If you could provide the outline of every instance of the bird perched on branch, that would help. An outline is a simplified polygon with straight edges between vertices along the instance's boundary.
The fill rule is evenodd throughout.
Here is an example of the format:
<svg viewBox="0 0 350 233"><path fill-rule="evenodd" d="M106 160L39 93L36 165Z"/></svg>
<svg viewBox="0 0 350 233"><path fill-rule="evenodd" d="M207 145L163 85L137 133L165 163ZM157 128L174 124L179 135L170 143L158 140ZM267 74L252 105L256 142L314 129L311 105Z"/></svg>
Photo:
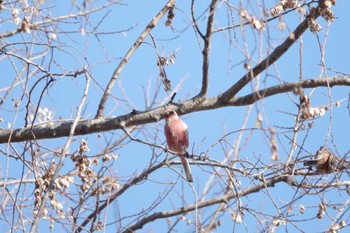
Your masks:
<svg viewBox="0 0 350 233"><path fill-rule="evenodd" d="M320 147L320 149L316 152L315 159L304 161L304 166L314 166L317 168L317 172L320 174L327 174L331 173L336 170L337 170L339 165L340 159L337 157L324 147Z"/></svg>
<svg viewBox="0 0 350 233"><path fill-rule="evenodd" d="M189 140L187 126L179 117L175 111L171 109L166 109L165 114L165 122L164 131L169 149L179 154L180 159L188 182L193 182L192 173L187 159L188 155L187 149L189 145Z"/></svg>

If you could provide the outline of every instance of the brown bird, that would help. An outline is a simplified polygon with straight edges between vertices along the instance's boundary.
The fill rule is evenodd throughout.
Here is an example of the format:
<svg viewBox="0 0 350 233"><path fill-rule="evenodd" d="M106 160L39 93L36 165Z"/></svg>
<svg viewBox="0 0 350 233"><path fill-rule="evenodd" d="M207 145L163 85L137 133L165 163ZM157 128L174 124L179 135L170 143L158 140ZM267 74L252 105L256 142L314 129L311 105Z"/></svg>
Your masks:
<svg viewBox="0 0 350 233"><path fill-rule="evenodd" d="M179 154L180 159L184 169L188 182L193 182L192 173L187 159L188 155L187 151L186 151L189 145L189 140L187 126L179 117L175 111L171 109L167 109L165 112L165 122L164 131L169 149Z"/></svg>
<svg viewBox="0 0 350 233"><path fill-rule="evenodd" d="M327 174L331 173L336 170L339 165L339 158L334 155L328 150L324 147L320 147L320 149L316 152L315 159L306 161L304 161L304 166L313 166L317 167L317 172L320 174Z"/></svg>

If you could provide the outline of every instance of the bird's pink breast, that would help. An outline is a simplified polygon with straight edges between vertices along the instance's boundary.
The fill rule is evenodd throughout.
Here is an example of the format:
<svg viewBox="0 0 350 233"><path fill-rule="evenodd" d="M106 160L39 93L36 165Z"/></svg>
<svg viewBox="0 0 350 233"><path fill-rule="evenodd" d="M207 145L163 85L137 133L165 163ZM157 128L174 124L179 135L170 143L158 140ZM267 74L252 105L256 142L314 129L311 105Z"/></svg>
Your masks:
<svg viewBox="0 0 350 233"><path fill-rule="evenodd" d="M175 152L180 153L185 153L185 152L189 145L189 141L188 137L187 126L180 118L170 116L166 122L164 129L165 134L167 142L169 148Z"/></svg>

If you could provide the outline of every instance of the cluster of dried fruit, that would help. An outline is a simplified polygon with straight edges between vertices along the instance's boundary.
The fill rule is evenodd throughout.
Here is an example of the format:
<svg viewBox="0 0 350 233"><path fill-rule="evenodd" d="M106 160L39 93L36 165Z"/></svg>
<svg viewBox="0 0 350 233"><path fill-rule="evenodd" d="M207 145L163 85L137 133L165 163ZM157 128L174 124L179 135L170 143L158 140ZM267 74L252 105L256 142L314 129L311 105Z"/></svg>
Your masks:
<svg viewBox="0 0 350 233"><path fill-rule="evenodd" d="M328 107L326 106L311 107L310 104L310 97L306 95L302 94L300 94L300 106L299 104L300 112L300 116L299 114L300 119L305 120L312 118L324 116L325 115L327 110L328 110Z"/></svg>
<svg viewBox="0 0 350 233"><path fill-rule="evenodd" d="M40 173L45 175L38 174L35 183L34 197L35 199L35 207L34 214L37 215L40 208L43 204L44 195L46 195L51 206L45 206L42 210L41 216L47 216L50 210L54 211L61 218L67 218L64 212L64 203L58 198L59 194L64 194L69 186L75 182L73 177L78 176L81 182L74 183L84 194L95 196L111 193L119 188L119 184L117 179L110 175L104 175L100 172L95 173L93 166L97 166L99 162L98 157L90 158L85 153L89 151L88 145L86 140L82 140L77 153L73 153L70 157L75 166L75 170L65 175L59 176L56 174L57 165L55 159L51 160L49 167L45 170L43 161L40 167L44 172ZM106 153L101 159L103 163L118 158L115 154ZM95 227L99 229L99 224ZM50 223L50 228L54 228L53 227ZM100 171L106 167L102 167Z"/></svg>
<svg viewBox="0 0 350 233"><path fill-rule="evenodd" d="M246 21L256 29L260 32L265 30L265 23L261 20L257 19L255 16L249 15L249 13L244 9L243 9L239 11L239 14L242 19Z"/></svg>
<svg viewBox="0 0 350 233"><path fill-rule="evenodd" d="M53 177L56 169L56 163L53 158L49 167L46 172L42 177L38 177L35 182L35 189L34 193L36 210L34 210L34 214L38 214L38 211L42 204L43 194L48 193L48 198L50 202L51 209L56 211L56 213L62 218L64 218L63 207L62 203L57 199L55 194L57 190L62 190L69 187L69 186L74 180L72 176L65 176L59 177L53 181ZM48 214L48 209L46 206L43 210L42 215L45 216Z"/></svg>
<svg viewBox="0 0 350 233"><path fill-rule="evenodd" d="M328 22L331 22L335 20L335 16L332 10L331 9L332 6L336 4L336 0L321 0L319 1L319 5L316 9L315 7L311 7L310 13L307 17L308 27L309 27L311 32L317 32L321 30L322 30L322 28L320 24L316 21L317 16L320 15ZM306 12L304 8L301 7L300 1L286 0L281 0L281 1L270 9L271 15L275 16L283 12L288 9L294 8L298 8L300 13Z"/></svg>

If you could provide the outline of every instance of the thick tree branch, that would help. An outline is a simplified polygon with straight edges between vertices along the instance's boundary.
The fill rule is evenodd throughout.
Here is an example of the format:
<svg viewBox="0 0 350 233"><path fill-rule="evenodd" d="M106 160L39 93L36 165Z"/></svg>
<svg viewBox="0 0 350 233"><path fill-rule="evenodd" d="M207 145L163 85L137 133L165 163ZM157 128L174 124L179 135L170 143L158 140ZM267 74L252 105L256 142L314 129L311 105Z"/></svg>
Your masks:
<svg viewBox="0 0 350 233"><path fill-rule="evenodd" d="M350 76L341 76L328 78L303 80L298 82L286 83L268 88L242 97L236 97L227 102L222 102L219 96L204 99L204 100L199 103L194 104L194 100L189 100L181 103L181 110L179 106L174 106L174 109L181 114L186 114L197 111L201 111L225 107L228 106L240 106L249 105L259 100L270 96L287 92L292 90L297 87L310 88L321 87L346 86L350 86ZM162 106L157 108L135 114L134 112L124 115L105 119L101 118L89 120L83 120L79 122L75 130L75 135L85 135L100 132L121 129L124 127L128 127L156 122L164 118L164 107ZM73 122L71 121L65 121L57 124L53 124L51 123L34 125L33 127L21 128L13 130L11 129L4 129L0 130L0 143L14 142L18 142L36 139L48 139L52 138L65 137L69 135L69 131Z"/></svg>
<svg viewBox="0 0 350 233"><path fill-rule="evenodd" d="M234 105L247 105L252 104L261 99L278 94L289 92L298 87L308 88L321 87L327 87L340 86L344 85L345 86L349 86L350 82L350 77L344 76L336 77L316 79L310 79L298 81L299 82L286 83L270 87L253 93L242 97L239 97L231 102ZM330 79L333 82L329 82Z"/></svg>
<svg viewBox="0 0 350 233"><path fill-rule="evenodd" d="M103 112L105 108L106 103L110 93L116 81L124 67L134 53L146 37L157 24L159 20L163 17L169 8L173 6L176 1L177 0L169 0L168 2L152 20L130 48L126 54L123 58L114 72L111 79L110 80L100 101L96 116L95 118L100 118L103 116Z"/></svg>

